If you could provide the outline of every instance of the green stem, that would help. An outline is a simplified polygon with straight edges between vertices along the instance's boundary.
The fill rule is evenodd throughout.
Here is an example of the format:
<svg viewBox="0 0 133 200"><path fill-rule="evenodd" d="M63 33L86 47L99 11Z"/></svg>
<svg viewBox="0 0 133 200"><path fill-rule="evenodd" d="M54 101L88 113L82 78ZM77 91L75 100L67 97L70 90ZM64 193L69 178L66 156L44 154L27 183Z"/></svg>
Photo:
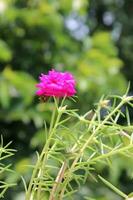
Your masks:
<svg viewBox="0 0 133 200"><path fill-rule="evenodd" d="M48 156L50 142L53 135L54 134L57 127L57 125L60 119L61 115L61 113L59 113L59 116L58 114L55 124L56 125L52 128L54 129L51 129L50 137L48 138L48 142L45 149L44 150L45 155L44 153L43 155L41 165L41 167L39 171L40 172L38 178L42 177L44 172L45 166ZM37 196L37 200L40 200L41 190L41 184L38 183L39 187L38 186Z"/></svg>
<svg viewBox="0 0 133 200"><path fill-rule="evenodd" d="M106 185L119 195L125 199L129 198L128 197L128 196L117 188L109 182L99 175L98 177L102 180L100 181L104 181L102 182Z"/></svg>
<svg viewBox="0 0 133 200"><path fill-rule="evenodd" d="M38 178L41 177L44 170L42 172L42 168L43 170L47 159L47 157L48 153L51 140L56 129L62 113L60 112L58 112L58 115L55 123L54 124L56 113L56 109L54 109L51 120L51 123L49 131L49 136L47 141L43 149L39 158L33 171L31 179L29 185L26 195L26 200L31 200L33 199L35 190L36 184L34 184L34 180L38 172L39 173L40 171L41 170L41 174L39 174ZM38 200L40 200L40 196L41 190L40 183L39 185L38 192L37 191L38 198L37 196ZM58 105L57 103L56 101L56 105ZM63 101L61 102L64 102L64 98ZM33 189L32 187L33 185ZM55 98L54 99L55 101ZM40 168L41 166L41 169ZM38 171L39 169L39 172Z"/></svg>
<svg viewBox="0 0 133 200"><path fill-rule="evenodd" d="M47 144L49 145L46 145L44 151L41 151L46 153L44 154L43 154L41 162L41 166L39 170L39 174L38 178L42 177L43 175L44 170L46 161L47 159L47 157L49 146L50 141L52 136L51 135L53 134L51 134L53 126L54 126L54 124L56 113L56 108L54 108L51 119L49 131L49 136ZM40 200L41 190L41 184L38 183L37 198L39 200Z"/></svg>
<svg viewBox="0 0 133 200"><path fill-rule="evenodd" d="M61 183L64 176L65 171L67 167L67 162L66 161L64 162L63 163L60 169L56 178L55 183L53 186L52 191L51 191L49 200L55 200L55 196L57 195L57 191L60 184Z"/></svg>
<svg viewBox="0 0 133 200"><path fill-rule="evenodd" d="M84 144L80 150L77 157L74 160L68 172L66 180L64 181L64 185L61 191L60 196L60 200L64 199L63 198L64 193L67 185L69 181L71 175L74 169L74 168L80 157L86 148L93 139L98 132L101 128L111 117L112 116L118 111L116 110L120 110L118 109L122 107L121 106L126 102L122 101L121 101L117 107L101 122L103 123L100 123L89 138Z"/></svg>

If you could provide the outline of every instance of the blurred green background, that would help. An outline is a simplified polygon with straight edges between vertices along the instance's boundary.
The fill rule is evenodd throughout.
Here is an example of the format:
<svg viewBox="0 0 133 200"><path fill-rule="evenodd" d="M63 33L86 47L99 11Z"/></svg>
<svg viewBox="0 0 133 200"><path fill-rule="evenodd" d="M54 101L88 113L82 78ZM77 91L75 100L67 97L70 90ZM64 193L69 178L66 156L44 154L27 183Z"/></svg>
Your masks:
<svg viewBox="0 0 133 200"><path fill-rule="evenodd" d="M12 163L12 167L18 173L13 173L5 175L5 179L18 182L17 187L9 190L4 198L7 200L24 200L23 193L24 189L20 175L23 175L29 181L31 169L25 166L35 160L35 151L41 149L44 131L44 118L49 125L52 107L52 103L41 104L35 94L36 89L35 86L38 80L38 76L43 72L48 72L49 69L54 68L61 71L71 71L77 80L77 94L78 98L76 104L71 103L71 106L80 108L79 112L83 113L89 110L98 100L103 94L123 94L127 87L129 80L131 84L130 93L133 91L133 58L132 54L133 46L133 1L129 0L0 0L0 132L3 136L5 143L12 141L12 147L17 149L16 156L7 161ZM125 192L129 193L133 190L133 185L132 181L133 175L131 164L119 159L115 159L113 165L113 169L98 169L101 174L104 170L104 177L106 178ZM75 199L85 199L84 196L90 196L94 199L103 200L119 199L119 197L113 193L101 183L97 183L93 180L88 180L88 183L82 187Z"/></svg>

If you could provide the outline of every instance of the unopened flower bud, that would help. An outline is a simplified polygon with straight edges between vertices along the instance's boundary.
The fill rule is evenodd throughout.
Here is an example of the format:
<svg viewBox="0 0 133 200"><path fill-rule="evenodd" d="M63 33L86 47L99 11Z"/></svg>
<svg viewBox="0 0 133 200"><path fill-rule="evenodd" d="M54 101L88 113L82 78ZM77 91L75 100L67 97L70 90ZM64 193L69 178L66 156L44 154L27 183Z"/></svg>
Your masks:
<svg viewBox="0 0 133 200"><path fill-rule="evenodd" d="M104 108L105 107L107 107L110 101L111 100L104 100L100 102L100 106Z"/></svg>
<svg viewBox="0 0 133 200"><path fill-rule="evenodd" d="M67 107L67 105L66 105L62 107L60 107L59 106L58 111L61 112L65 111Z"/></svg>

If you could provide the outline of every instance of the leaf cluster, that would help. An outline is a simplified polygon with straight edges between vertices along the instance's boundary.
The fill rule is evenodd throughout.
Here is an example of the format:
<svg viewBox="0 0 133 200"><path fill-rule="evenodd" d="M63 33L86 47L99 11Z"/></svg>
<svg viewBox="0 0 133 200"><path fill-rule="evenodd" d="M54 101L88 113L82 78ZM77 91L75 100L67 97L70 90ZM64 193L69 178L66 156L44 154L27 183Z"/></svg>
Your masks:
<svg viewBox="0 0 133 200"><path fill-rule="evenodd" d="M3 142L3 138L1 136L0 149L0 196L1 200L4 196L4 195L7 190L8 189L15 186L17 184L13 183L12 183L9 181L7 180L5 183L5 176L6 178L7 174L12 173L14 172L9 168L11 168L11 164L6 164L8 163L3 161L7 161L8 158L14 155L15 150L9 148L10 144L9 142L8 144L4 146Z"/></svg>
<svg viewBox="0 0 133 200"><path fill-rule="evenodd" d="M133 150L133 135L132 133L133 127L130 123L130 119L127 107L124 115L121 108L129 106L133 107L133 97L124 95L123 97L118 96L107 98L101 98L100 102L97 105L92 116L92 111L87 112L85 115L81 116L74 110L70 110L65 106L58 106L56 102L57 113L52 119L52 125L49 132L45 132L47 135L47 139L41 154L38 157L37 162L33 171L33 175L27 190L27 200L32 196L33 199L43 198L47 194L50 200L55 199L59 199L61 200L65 198L71 199L80 186L86 183L87 180L91 178L96 181L98 178L98 170L97 166L105 166L109 168L113 168L113 159L117 156L132 160ZM123 125L119 124L119 117L123 117L127 120L127 124ZM66 125L70 119L69 126ZM91 119L88 117L91 113ZM119 195L124 193L119 192Z"/></svg>

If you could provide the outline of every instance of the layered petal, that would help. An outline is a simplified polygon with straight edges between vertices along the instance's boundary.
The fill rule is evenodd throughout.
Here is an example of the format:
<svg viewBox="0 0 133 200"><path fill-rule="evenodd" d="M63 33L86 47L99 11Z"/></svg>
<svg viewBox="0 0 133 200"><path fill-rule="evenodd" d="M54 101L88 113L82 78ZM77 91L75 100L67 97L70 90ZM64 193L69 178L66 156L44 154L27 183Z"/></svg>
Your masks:
<svg viewBox="0 0 133 200"><path fill-rule="evenodd" d="M40 80L40 81L36 86L38 89L36 93L39 96L49 96L62 97L67 96L65 97L72 96L76 93L75 87L76 83L74 78L72 74L68 72L59 72L53 69L54 70L49 71L49 73L47 75L42 73L39 78Z"/></svg>

